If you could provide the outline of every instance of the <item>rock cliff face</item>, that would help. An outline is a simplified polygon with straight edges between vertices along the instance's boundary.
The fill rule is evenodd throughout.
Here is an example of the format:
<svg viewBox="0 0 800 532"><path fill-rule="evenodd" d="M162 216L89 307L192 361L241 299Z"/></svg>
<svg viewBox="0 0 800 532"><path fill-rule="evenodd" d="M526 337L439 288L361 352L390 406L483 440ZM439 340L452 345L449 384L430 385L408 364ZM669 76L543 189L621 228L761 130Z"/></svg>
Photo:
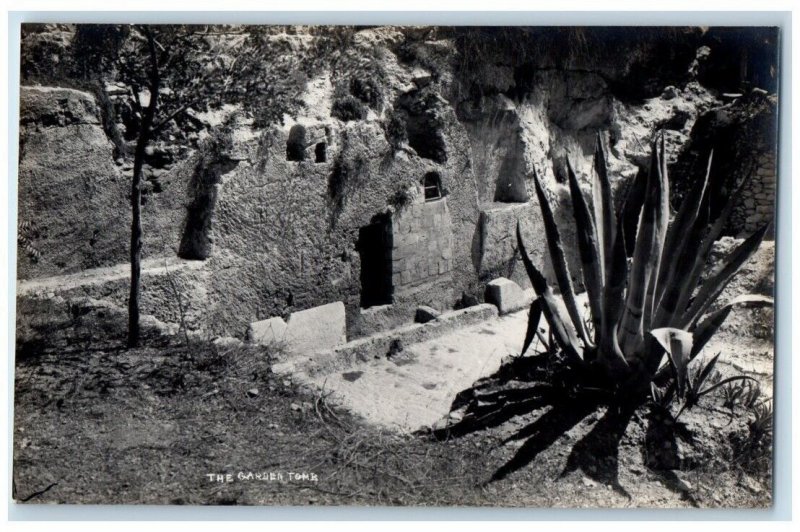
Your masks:
<svg viewBox="0 0 800 532"><path fill-rule="evenodd" d="M426 304L441 309L450 308L461 293L460 286L476 276L472 255L472 241L479 215L474 176L470 168L466 136L451 107L436 92L415 86L410 74L406 81L410 88L399 95L408 115L435 121L434 130L440 141L437 153L420 153L411 146L411 138L399 148L391 146L377 113L362 120L343 121L319 112L334 98L329 83L311 83L301 113L280 125L253 132L248 124L234 124L231 134L236 166L220 177L212 214L213 251L207 261L212 271L212 311L218 318L214 320L227 330L237 330L250 321L288 313L331 301L343 300L348 307L350 332L361 330L361 309L392 302L397 320L408 319L417 304ZM428 198L446 205L447 218L432 215L425 233L411 234L420 252L399 251L400 228L415 212L424 217L426 175L435 182L440 198ZM437 248L443 267L440 275L438 261L434 272L430 246L447 241L447 250ZM400 287L414 283L414 290Z"/></svg>
<svg viewBox="0 0 800 532"><path fill-rule="evenodd" d="M91 94L70 89L46 87L23 87L21 91L18 198L19 220L28 224L24 229L30 237L31 250L21 249L18 255L18 275L20 279L74 272L79 270L115 264L126 260L129 225L129 211L126 200L129 186L117 168L112 157L112 146L104 132L95 99Z"/></svg>
<svg viewBox="0 0 800 532"><path fill-rule="evenodd" d="M482 284L499 274L527 284L519 262L514 232L519 219L533 256L544 270L549 269L532 176L539 174L562 221L568 248L572 249L565 177L567 158L584 182L590 174L596 132L608 142L615 188L622 187L644 161L655 131L666 129L671 162L688 150L698 116L721 103L715 91L698 83L700 30L652 33L576 54L572 35L548 34L524 49L495 45L474 50L464 36L439 29L373 28L356 30L344 60L321 65L297 95L297 105L280 123L260 124L247 110L233 104L208 112L189 110L193 132L160 139L148 160L146 202L143 208L145 257L173 257L204 261L202 309L192 309L195 326L221 334L243 335L250 322L336 301L346 303L350 337L413 318L413 308L420 303L442 310L458 305L464 294L483 294ZM128 237L128 160L113 158L113 149L92 94L34 85L22 89L20 184L20 218L37 222L33 243L41 252L38 264L21 254L19 277L39 277L125 262ZM69 54L69 27L51 31L59 39L46 39L47 31L32 34L30 46L45 42L58 53ZM314 33L295 28L287 39L303 43L286 53L313 53ZM108 82L103 98L122 110L120 87ZM617 53L612 46L628 46L626 55ZM589 33L589 41L602 43L602 36Z"/></svg>

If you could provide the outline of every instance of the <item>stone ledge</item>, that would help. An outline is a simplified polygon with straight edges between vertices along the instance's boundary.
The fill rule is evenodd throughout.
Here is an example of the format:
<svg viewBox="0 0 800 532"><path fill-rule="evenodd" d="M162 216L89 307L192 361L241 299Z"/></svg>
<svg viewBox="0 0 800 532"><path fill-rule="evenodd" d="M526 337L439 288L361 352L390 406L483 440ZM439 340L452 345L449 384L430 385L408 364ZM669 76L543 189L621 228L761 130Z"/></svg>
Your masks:
<svg viewBox="0 0 800 532"><path fill-rule="evenodd" d="M365 362L377 357L385 356L393 342L398 341L405 345L417 343L441 336L462 327L490 319L498 316L497 306L489 304L481 304L460 310L443 313L437 319L424 324L415 323L352 341L330 350L319 351L304 360L296 359L277 364L273 369L278 373L302 372L310 376L322 375L349 368L360 362Z"/></svg>
<svg viewBox="0 0 800 532"><path fill-rule="evenodd" d="M141 293L140 310L143 315L151 315L164 323L177 324L182 320L188 330L203 330L208 322L206 292L210 273L205 262L180 259L173 257L152 257L141 261ZM130 264L124 263L113 266L85 270L71 274L17 281L17 298L47 299L58 296L68 299L88 298L102 300L126 309L130 287Z"/></svg>

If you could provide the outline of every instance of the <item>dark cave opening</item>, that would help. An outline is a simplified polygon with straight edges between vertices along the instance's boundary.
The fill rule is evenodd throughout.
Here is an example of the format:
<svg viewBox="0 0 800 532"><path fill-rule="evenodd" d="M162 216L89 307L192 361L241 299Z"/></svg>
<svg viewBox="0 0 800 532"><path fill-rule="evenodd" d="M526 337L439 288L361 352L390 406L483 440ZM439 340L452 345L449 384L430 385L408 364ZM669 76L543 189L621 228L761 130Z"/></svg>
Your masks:
<svg viewBox="0 0 800 532"><path fill-rule="evenodd" d="M305 152L306 144L306 128L300 125L296 125L291 128L287 142L286 155L288 161L304 161L306 156Z"/></svg>
<svg viewBox="0 0 800 532"><path fill-rule="evenodd" d="M315 163L323 163L327 161L327 143L323 142L318 142L315 147Z"/></svg>
<svg viewBox="0 0 800 532"><path fill-rule="evenodd" d="M447 162L447 154L445 140L435 121L423 114L418 116L412 115L408 115L406 129L409 146L421 157L433 160L438 163L443 164Z"/></svg>
<svg viewBox="0 0 800 532"><path fill-rule="evenodd" d="M186 207L187 211L184 228L178 251L179 258L191 260L204 260L211 256L213 245L213 219L218 193L218 185L222 176L236 168L239 162L227 160L222 162L208 164L203 161L200 162L190 184L193 198L190 204Z"/></svg>

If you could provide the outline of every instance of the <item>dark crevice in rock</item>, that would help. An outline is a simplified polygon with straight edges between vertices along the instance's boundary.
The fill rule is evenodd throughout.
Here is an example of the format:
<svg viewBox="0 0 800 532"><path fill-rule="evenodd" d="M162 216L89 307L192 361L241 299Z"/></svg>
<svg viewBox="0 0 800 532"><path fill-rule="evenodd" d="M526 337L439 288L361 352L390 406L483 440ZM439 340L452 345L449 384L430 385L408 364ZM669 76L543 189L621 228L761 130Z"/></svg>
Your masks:
<svg viewBox="0 0 800 532"><path fill-rule="evenodd" d="M238 161L227 160L209 163L201 159L190 184L190 189L193 199L187 207L186 220L178 254L180 258L192 260L206 260L211 254L213 243L213 220L214 210L218 196L220 180L222 176L234 170L238 165Z"/></svg>
<svg viewBox="0 0 800 532"><path fill-rule="evenodd" d="M443 109L441 109L443 101L439 95L428 87L421 89L416 89L402 95L398 99L395 108L405 123L406 131L409 146L421 157L443 164L447 162L447 148L443 132L444 122L442 116Z"/></svg>

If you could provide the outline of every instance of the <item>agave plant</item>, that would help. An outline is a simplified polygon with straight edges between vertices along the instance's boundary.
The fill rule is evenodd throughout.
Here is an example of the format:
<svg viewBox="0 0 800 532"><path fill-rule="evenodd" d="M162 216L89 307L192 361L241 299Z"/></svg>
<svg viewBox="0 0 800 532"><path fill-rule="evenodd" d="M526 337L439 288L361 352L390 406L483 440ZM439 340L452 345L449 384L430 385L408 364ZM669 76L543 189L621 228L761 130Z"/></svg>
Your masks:
<svg viewBox="0 0 800 532"><path fill-rule="evenodd" d="M694 389L688 381L688 366L720 327L735 305L760 305L773 303L770 298L759 296L737 298L713 312L708 311L734 275L758 248L769 227L768 223L741 243L723 260L721 268L708 272L707 265L712 246L719 237L746 182L739 184L717 216L712 215L709 181L712 159L710 155L704 178L695 183L675 214L671 216L668 173L663 132L652 144L649 170L640 173L630 190L620 211L615 213L605 147L598 133L594 158L591 198L587 200L568 160L567 169L583 283L587 292L589 315L585 317L578 302L553 211L538 176L534 173L535 189L542 213L548 248L558 291L558 296L527 253L518 224L517 239L523 262L537 296L532 304L522 354L526 352L537 333L542 314L546 320L558 351L570 367L593 370L588 372L613 388L636 394L642 398L649 396L651 383L672 379L679 396L684 397ZM632 212L639 216L634 241L626 243L622 212ZM626 248L633 250L630 263ZM662 365L666 353L670 363Z"/></svg>
<svg viewBox="0 0 800 532"><path fill-rule="evenodd" d="M19 221L18 226L17 241L18 245L26 254L30 260L34 263L39 261L41 257L40 251L35 247L33 242L37 236L38 231L34 223L29 221Z"/></svg>

